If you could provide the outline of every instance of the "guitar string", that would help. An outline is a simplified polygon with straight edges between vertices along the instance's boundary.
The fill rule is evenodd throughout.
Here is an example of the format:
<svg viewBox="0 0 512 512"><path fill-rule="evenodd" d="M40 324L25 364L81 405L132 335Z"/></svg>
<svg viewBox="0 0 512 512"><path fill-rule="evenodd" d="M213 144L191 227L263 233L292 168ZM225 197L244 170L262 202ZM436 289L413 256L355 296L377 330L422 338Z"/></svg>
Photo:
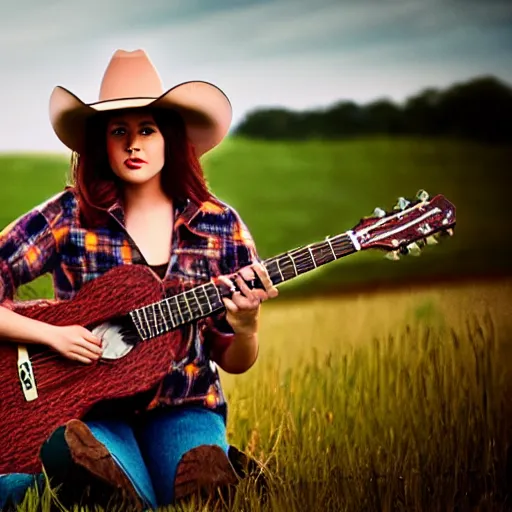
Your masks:
<svg viewBox="0 0 512 512"><path fill-rule="evenodd" d="M281 258L285 260L278 264L282 274L287 274L289 270L293 269L293 275L289 277L296 277L295 269L297 269L299 275L311 268L312 257L310 253L306 252L307 248L301 248L296 251L303 251L291 260L290 256L294 251L290 251L290 253L275 257L265 261L268 270L268 262L276 261ZM185 303L180 307L179 299L176 300L183 316L188 317L179 322L173 315L170 322L176 327L190 322L195 318L200 318L207 315L203 315L201 306L207 306L207 304L199 302L197 298L193 293L192 297L185 295L193 290L188 290L180 295ZM153 321L149 322L149 332L154 329L158 332L168 330L166 318L170 318L166 314L161 317L157 313ZM348 239L343 240L338 240L332 245L337 259L349 250L353 249L353 245ZM330 248L318 247L314 251L325 250L325 254L322 254L319 259L315 256L314 260L318 266L333 261L333 252ZM340 255L336 253L341 250ZM189 308L192 310L190 313Z"/></svg>
<svg viewBox="0 0 512 512"><path fill-rule="evenodd" d="M194 319L198 319L209 314L203 315L203 308L210 306L210 302L203 302L197 298L192 289L173 297L182 297L176 299L183 320L177 319L175 316L171 315L157 313L149 323L146 330L160 332L168 330L168 320L175 327L189 323ZM295 251L290 251L290 253L278 256L264 261L267 269L272 262L282 258L284 262L278 264L282 274L287 274L293 267L293 275L289 277L296 277L295 269L298 269L298 275L311 268L312 257L307 248L302 248L296 249L298 255L291 260L290 256ZM353 248L353 244L345 238L344 240L337 240L333 245L333 250L329 246L312 248L316 252L321 250L323 254L315 256L314 260L317 266L333 261L333 251L337 259L345 253ZM192 292L192 296L186 295Z"/></svg>
<svg viewBox="0 0 512 512"><path fill-rule="evenodd" d="M279 263L279 267L282 274L287 274L289 270L293 269L293 275L289 277L296 277L295 270L298 269L298 275L310 269L312 259L309 252L305 252L297 257L293 257L293 263L287 253L274 259L286 258L283 264ZM201 305L206 306L206 304L198 302L197 298L194 294L193 297L185 296L184 299L192 310L192 317L185 319L185 322L176 321L176 319L173 315L172 320L176 327L188 323L194 318L198 318L209 315L203 315ZM338 240L337 246L333 244L336 253L341 249L342 252L338 255L336 255L336 259L342 256L344 252L353 249L353 244L349 241L343 241L341 244ZM321 265L333 261L333 252L329 249L325 248L325 253L319 258L315 257L315 261L317 265ZM154 322L151 322L151 327L158 331L167 329L165 318L168 318L165 314L161 321L157 313ZM268 270L268 259L265 262ZM184 315L189 317L190 313ZM188 293L192 290L190 290L184 293Z"/></svg>
<svg viewBox="0 0 512 512"><path fill-rule="evenodd" d="M318 242L316 247L310 246L313 251L321 251L325 250L327 254L321 254L318 259L315 254L314 260L308 250L308 247L301 247L278 256L267 259L264 263L267 265L284 259L284 262L278 264L281 273L287 274L288 270L294 269L292 277L296 277L295 269L298 275L308 270L312 261L319 265L332 261L331 256L333 256L330 246L332 245L334 252L341 249L342 254L336 256L338 259L345 251L353 248L353 244L347 239L345 234L341 234L329 239L331 243L326 242ZM60 354L36 354L31 357L31 363L35 370L35 363L40 367L42 364L64 357ZM192 317L203 316L201 306L194 294L194 301L192 301ZM159 331L166 326L165 321L158 321L158 315L156 315L155 329ZM183 324L183 322L176 322L173 317L173 322L178 326ZM189 297L185 296L184 297L190 307ZM187 290L187 292L173 296L184 295L192 290ZM346 238L343 240L338 240L342 237ZM297 256L294 256L294 252L297 252ZM327 243L327 247L322 246ZM77 371L82 369L77 367Z"/></svg>

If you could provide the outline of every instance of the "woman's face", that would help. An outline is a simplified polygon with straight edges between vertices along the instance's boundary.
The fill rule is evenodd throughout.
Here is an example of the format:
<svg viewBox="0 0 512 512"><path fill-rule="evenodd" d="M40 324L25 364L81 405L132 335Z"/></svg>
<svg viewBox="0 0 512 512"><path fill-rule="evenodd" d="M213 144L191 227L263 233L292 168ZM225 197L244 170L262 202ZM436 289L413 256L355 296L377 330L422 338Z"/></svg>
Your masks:
<svg viewBox="0 0 512 512"><path fill-rule="evenodd" d="M155 122L152 115L143 111L135 111L112 116L107 125L107 152L110 165L114 173L124 182L135 185L146 183L158 176L164 165L165 155L165 144L163 136Z"/></svg>

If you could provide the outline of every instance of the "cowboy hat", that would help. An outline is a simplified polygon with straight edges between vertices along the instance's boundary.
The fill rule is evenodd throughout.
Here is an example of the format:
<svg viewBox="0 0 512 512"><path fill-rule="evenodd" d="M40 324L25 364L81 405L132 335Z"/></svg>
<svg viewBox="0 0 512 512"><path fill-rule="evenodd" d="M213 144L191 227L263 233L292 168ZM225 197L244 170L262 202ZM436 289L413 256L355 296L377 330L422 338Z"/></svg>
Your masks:
<svg viewBox="0 0 512 512"><path fill-rule="evenodd" d="M198 157L205 153L220 143L227 133L232 119L232 109L228 98L221 90L212 84L202 81L192 81L181 83L164 92L159 75L145 51L140 49L131 52L118 49L113 55L102 78L98 102L86 104L71 92L60 86L55 87L51 95L49 107L51 124L58 138L71 150L79 152L83 138L87 119L99 112L112 111L121 109L142 107L165 108L173 109L180 113L185 122L188 138L193 144Z"/></svg>

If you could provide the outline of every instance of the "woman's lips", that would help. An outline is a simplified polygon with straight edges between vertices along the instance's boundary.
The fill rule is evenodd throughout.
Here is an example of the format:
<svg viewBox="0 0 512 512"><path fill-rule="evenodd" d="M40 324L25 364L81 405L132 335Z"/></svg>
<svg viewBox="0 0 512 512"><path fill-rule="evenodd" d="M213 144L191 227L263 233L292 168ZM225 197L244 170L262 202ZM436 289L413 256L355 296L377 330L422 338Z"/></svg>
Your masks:
<svg viewBox="0 0 512 512"><path fill-rule="evenodd" d="M147 162L143 160L138 158L134 159L131 158L124 161L125 165L130 169L134 169L133 170L141 168L143 164L147 164Z"/></svg>

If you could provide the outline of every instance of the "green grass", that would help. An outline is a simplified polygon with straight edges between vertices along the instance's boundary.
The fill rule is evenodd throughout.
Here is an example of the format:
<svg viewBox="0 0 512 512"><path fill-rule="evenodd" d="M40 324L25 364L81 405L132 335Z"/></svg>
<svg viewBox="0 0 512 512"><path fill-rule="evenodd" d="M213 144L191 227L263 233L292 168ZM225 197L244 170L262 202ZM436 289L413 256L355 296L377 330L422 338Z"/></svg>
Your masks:
<svg viewBox="0 0 512 512"><path fill-rule="evenodd" d="M355 226L361 217L370 214L376 206L391 209L399 196L412 197L421 187L432 194L442 193L455 204L457 211L456 236L437 246L426 248L420 258L408 257L398 262L384 261L382 252L368 251L351 256L283 285L283 295L329 288L339 289L340 285L385 282L445 276L509 272L512 253L512 240L503 234L508 232L508 190L502 177L512 161L512 148L484 146L457 141L428 139L376 139L340 142L272 143L230 138L205 157L203 163L208 181L214 193L237 209L248 225L256 241L261 258L265 258L342 232ZM3 185L0 191L0 225L4 225L62 188L69 164L66 157L7 155L0 157L0 179Z"/></svg>

